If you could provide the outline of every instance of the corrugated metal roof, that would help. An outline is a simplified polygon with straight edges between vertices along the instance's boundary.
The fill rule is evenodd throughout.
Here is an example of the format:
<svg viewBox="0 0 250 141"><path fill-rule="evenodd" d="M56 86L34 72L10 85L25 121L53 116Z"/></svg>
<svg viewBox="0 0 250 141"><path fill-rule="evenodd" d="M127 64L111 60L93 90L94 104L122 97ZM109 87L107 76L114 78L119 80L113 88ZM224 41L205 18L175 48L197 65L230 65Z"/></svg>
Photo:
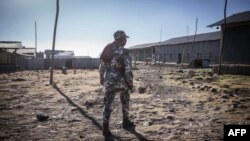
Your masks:
<svg viewBox="0 0 250 141"><path fill-rule="evenodd" d="M162 42L154 43L142 44L133 46L128 48L129 50L134 49L140 49L149 48L155 46L171 45L176 44L180 44L193 42L194 38L194 35L190 35L192 36L186 36L174 38L172 38L168 40ZM195 42L208 41L215 40L219 40L221 36L220 31L216 31L218 32L212 32L208 33L198 34L196 35Z"/></svg>
<svg viewBox="0 0 250 141"><path fill-rule="evenodd" d="M69 53L74 55L74 51L64 50L54 50L54 54L63 53ZM47 55L52 54L52 50L48 50L48 49L44 51L46 55L47 54L49 54Z"/></svg>
<svg viewBox="0 0 250 141"><path fill-rule="evenodd" d="M155 45L156 44L158 43L148 43L146 44L141 44L133 46L128 48L129 50L134 49L140 49L149 48Z"/></svg>
<svg viewBox="0 0 250 141"><path fill-rule="evenodd" d="M188 43L193 42L194 38L195 35L190 35L192 36L186 36L174 38L164 41L154 45L155 46L170 45L177 44ZM215 40L219 40L221 36L220 33L220 31L216 31L218 32L214 32L199 34L197 34L195 38L195 42L208 41Z"/></svg>
<svg viewBox="0 0 250 141"><path fill-rule="evenodd" d="M246 11L244 12L239 13L235 14L234 14L228 17L226 17L226 22L227 24L232 23L236 23L250 21L250 11ZM207 26L207 27L211 27L221 25L225 24L224 23L224 19L221 20L217 22Z"/></svg>
<svg viewBox="0 0 250 141"><path fill-rule="evenodd" d="M23 48L22 43L18 41L0 41L0 48L3 49L18 49Z"/></svg>
<svg viewBox="0 0 250 141"><path fill-rule="evenodd" d="M26 54L35 53L35 48L21 48L23 49L18 49L17 52L19 54Z"/></svg>

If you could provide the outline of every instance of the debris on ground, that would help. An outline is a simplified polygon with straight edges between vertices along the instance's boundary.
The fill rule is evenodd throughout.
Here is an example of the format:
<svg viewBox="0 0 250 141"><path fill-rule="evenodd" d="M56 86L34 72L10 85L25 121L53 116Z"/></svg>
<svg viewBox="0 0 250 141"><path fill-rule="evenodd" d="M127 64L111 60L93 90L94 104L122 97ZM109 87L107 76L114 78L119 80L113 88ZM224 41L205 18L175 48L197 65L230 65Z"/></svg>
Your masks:
<svg viewBox="0 0 250 141"><path fill-rule="evenodd" d="M213 74L211 68L205 69L193 69L172 67L153 65L143 65L137 64L137 70L133 70L133 74L135 78L134 86L137 90L130 94L130 118L136 125L135 131L127 131L121 128L122 118L122 111L119 95L116 95L113 105L113 110L110 122L110 130L114 136L114 140L219 140L223 140L223 129L225 124L239 124L245 125L250 124L250 76L222 75ZM98 140L104 140L102 135L103 87L99 83L99 74L98 70L75 70L67 69L67 76L60 70L54 70L54 80L56 87L49 84L49 78L50 70L28 71L23 71L12 73L0 74L0 140Z"/></svg>

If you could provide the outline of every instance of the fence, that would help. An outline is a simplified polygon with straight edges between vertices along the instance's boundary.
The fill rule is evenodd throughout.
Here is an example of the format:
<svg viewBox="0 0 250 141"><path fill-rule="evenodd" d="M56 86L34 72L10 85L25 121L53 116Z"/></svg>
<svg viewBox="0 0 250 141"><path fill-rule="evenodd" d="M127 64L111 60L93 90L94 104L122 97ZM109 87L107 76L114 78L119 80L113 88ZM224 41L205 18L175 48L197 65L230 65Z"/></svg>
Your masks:
<svg viewBox="0 0 250 141"><path fill-rule="evenodd" d="M64 66L65 66L70 69L96 69L99 67L100 59L98 58L74 58L72 59L54 59L54 69L60 69ZM31 59L20 57L19 56L16 60L16 63L19 68L25 70L30 70L45 69L49 69L51 65L50 66L51 60L49 59Z"/></svg>
<svg viewBox="0 0 250 141"><path fill-rule="evenodd" d="M100 59L98 58L91 58L77 59L78 58L72 60L72 67L78 69L84 68L89 69L93 69L98 68L100 63Z"/></svg>

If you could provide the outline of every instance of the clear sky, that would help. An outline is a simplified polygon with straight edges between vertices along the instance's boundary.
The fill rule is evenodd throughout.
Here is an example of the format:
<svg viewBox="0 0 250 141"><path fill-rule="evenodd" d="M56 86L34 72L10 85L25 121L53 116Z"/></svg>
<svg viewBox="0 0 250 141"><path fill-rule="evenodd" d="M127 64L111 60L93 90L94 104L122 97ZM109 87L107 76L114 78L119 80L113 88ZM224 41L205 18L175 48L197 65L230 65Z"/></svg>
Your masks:
<svg viewBox="0 0 250 141"><path fill-rule="evenodd" d="M223 19L224 0L60 0L60 10L58 22L56 44L55 48L59 50L73 50L75 55L82 56L88 55L92 57L98 57L105 45L113 41L113 33L117 30L124 30L130 37L128 40L126 47L140 44L163 41L174 37L187 36L187 25L189 29L188 35L194 34L195 30L195 24L196 16L198 19L198 34L208 32L218 31L218 29L205 27L208 25ZM21 41L25 47L35 47L35 30L34 22L37 21L38 51L42 51L52 48L53 31L55 18L56 6L56 0L0 0L0 41ZM228 0L227 16L240 12L250 10L250 0Z"/></svg>

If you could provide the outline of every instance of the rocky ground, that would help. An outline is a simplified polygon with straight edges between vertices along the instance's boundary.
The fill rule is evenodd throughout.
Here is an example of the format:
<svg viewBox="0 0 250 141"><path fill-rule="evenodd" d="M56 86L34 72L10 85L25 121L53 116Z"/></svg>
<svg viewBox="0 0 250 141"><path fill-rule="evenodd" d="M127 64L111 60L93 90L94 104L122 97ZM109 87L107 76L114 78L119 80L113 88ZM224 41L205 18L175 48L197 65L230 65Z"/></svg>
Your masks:
<svg viewBox="0 0 250 141"><path fill-rule="evenodd" d="M137 125L134 131L127 131L121 128L121 104L117 95L113 106L110 127L114 140L176 140L223 140L223 125L230 124L250 124L250 76L228 75L223 75L219 76L213 73L211 69L181 69L176 67L146 66L140 65L138 70L134 70L134 78L135 92L131 94L130 111L132 121ZM68 70L66 75L59 70L55 70L54 77L55 86L49 85L49 71L45 70L38 71L26 71L11 73L0 74L0 140L94 140L98 141L103 139L101 130L102 124L102 118L103 98L102 87L99 83L99 77L98 70ZM42 114L50 116L46 121L40 121L37 118L37 114Z"/></svg>

